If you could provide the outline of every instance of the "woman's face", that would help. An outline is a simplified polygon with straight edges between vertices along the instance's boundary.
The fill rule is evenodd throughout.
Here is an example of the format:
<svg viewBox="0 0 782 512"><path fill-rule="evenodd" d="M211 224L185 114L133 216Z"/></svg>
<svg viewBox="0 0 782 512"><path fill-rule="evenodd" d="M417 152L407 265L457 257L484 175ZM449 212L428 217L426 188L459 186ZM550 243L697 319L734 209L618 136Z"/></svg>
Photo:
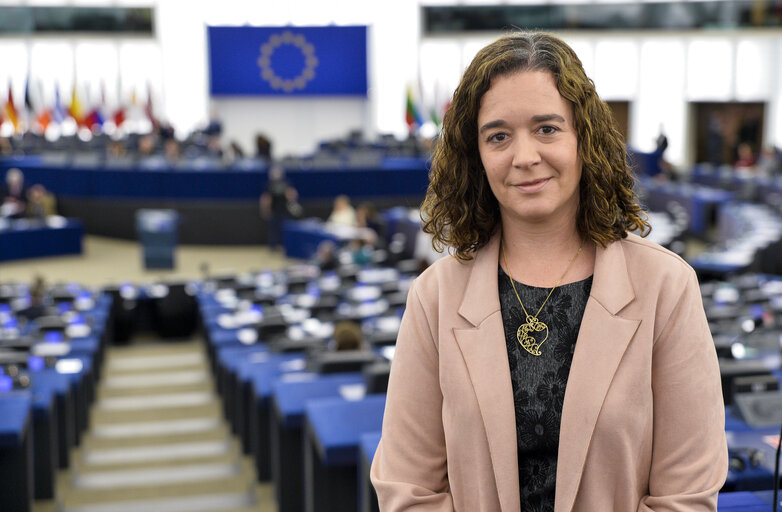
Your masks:
<svg viewBox="0 0 782 512"><path fill-rule="evenodd" d="M582 166L577 149L578 143L572 107L559 93L553 75L544 71L521 71L511 74L494 78L491 87L482 98L478 116L478 146L480 155L492 192L498 201L503 222L519 222L526 226L575 221L579 202L579 186Z"/></svg>

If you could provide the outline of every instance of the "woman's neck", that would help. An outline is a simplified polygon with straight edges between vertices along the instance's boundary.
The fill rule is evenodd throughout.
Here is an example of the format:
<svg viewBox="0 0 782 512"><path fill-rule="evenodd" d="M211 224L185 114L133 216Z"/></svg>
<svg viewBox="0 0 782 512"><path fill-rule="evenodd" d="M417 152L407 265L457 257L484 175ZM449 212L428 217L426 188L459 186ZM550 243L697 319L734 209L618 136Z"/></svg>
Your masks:
<svg viewBox="0 0 782 512"><path fill-rule="evenodd" d="M505 271L517 281L533 286L552 287L561 279L561 284L582 280L592 275L594 267L595 247L591 241L584 241L578 233L575 222L571 223L544 227L521 226L514 223L505 223L502 227L502 246L500 254L500 263ZM572 260L573 265L567 270Z"/></svg>

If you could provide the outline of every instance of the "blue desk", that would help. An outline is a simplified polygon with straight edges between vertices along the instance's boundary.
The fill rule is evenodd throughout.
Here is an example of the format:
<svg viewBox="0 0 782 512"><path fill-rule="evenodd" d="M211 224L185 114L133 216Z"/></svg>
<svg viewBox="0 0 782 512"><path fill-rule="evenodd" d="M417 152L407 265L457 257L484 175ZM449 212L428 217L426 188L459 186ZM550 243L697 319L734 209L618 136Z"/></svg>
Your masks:
<svg viewBox="0 0 782 512"><path fill-rule="evenodd" d="M271 426L271 464L276 498L279 509L292 512L304 511L304 483L303 432L302 428L304 421L305 405L308 400L331 397L338 397L343 386L364 386L364 375L357 373L308 376L306 380L287 381L283 378L273 383Z"/></svg>
<svg viewBox="0 0 782 512"><path fill-rule="evenodd" d="M330 233L325 230L322 222L311 220L294 221L286 220L283 225L283 241L286 256L290 258L309 259L315 255L320 244L325 241L330 241L339 246L341 240L335 235Z"/></svg>
<svg viewBox="0 0 782 512"><path fill-rule="evenodd" d="M292 373L303 372L305 368L305 361L302 354L292 353L276 354L269 354L268 360L253 365L247 376L250 387L250 396L251 407L248 407L250 448L256 463L256 471L259 481L267 481L271 480L270 401L274 383L280 375Z"/></svg>
<svg viewBox="0 0 782 512"><path fill-rule="evenodd" d="M64 227L58 228L52 228L41 225L32 225L24 229L13 228L8 230L0 230L0 261L6 261L33 258L80 254L82 253L82 239L84 231L82 224L78 220L68 219Z"/></svg>
<svg viewBox="0 0 782 512"><path fill-rule="evenodd" d="M639 180L640 188L645 194L644 201L650 210L657 211L666 211L669 202L676 202L682 205L688 213L689 219L688 231L695 235L705 235L707 230L716 218L716 210L719 205L727 203L733 199L733 193L721 190L711 189L696 185L668 183L659 183L647 178Z"/></svg>
<svg viewBox="0 0 782 512"><path fill-rule="evenodd" d="M718 494L718 512L767 512L772 511L773 491L755 492L744 492L722 493Z"/></svg>
<svg viewBox="0 0 782 512"><path fill-rule="evenodd" d="M0 495L2 499L3 510L26 512L31 511L34 490L33 469L33 455L30 431L32 398L30 392L12 392L0 394Z"/></svg>
<svg viewBox="0 0 782 512"><path fill-rule="evenodd" d="M364 433L381 430L386 395L369 395L362 400L356 401L348 401L342 398L327 398L309 401L306 405L305 450L305 476L306 508L307 512L339 512L358 509L358 473L360 436Z"/></svg>
<svg viewBox="0 0 782 512"><path fill-rule="evenodd" d="M360 512L379 512L379 508L377 495L371 483L370 476L370 470L373 459L381 438L381 431L362 434L360 438L361 462L359 492Z"/></svg>
<svg viewBox="0 0 782 512"><path fill-rule="evenodd" d="M772 428L741 432L727 432L729 452L740 457L746 464L745 470L739 471L731 469L728 474L724 489L735 491L757 491L773 489L774 481L774 467L776 452L776 448L763 439L768 436L777 437L779 430L776 426ZM749 451L754 451L760 455L761 459L756 467L750 462Z"/></svg>

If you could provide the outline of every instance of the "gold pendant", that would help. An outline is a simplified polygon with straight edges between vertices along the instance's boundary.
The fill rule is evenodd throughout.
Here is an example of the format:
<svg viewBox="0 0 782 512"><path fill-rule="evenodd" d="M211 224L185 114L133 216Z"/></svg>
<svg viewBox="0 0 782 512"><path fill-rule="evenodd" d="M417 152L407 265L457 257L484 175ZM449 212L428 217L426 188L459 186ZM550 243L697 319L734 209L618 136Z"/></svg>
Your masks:
<svg viewBox="0 0 782 512"><path fill-rule="evenodd" d="M535 317L527 315L526 322L519 327L517 331L517 338L522 347L531 354L537 356L543 355L540 351L540 346L547 340L549 332L546 324L540 321ZM529 332L541 332L545 330L545 336L542 341L538 342L534 337L530 336Z"/></svg>

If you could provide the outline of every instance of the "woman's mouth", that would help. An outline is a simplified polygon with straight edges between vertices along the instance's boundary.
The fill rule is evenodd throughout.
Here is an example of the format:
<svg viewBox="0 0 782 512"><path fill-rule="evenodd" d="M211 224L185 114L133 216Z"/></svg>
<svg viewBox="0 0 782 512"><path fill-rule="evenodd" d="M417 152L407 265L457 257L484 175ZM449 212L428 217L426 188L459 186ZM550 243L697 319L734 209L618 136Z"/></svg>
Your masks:
<svg viewBox="0 0 782 512"><path fill-rule="evenodd" d="M514 187L524 193L534 193L538 192L544 188L551 178L550 177L524 182L514 186Z"/></svg>

